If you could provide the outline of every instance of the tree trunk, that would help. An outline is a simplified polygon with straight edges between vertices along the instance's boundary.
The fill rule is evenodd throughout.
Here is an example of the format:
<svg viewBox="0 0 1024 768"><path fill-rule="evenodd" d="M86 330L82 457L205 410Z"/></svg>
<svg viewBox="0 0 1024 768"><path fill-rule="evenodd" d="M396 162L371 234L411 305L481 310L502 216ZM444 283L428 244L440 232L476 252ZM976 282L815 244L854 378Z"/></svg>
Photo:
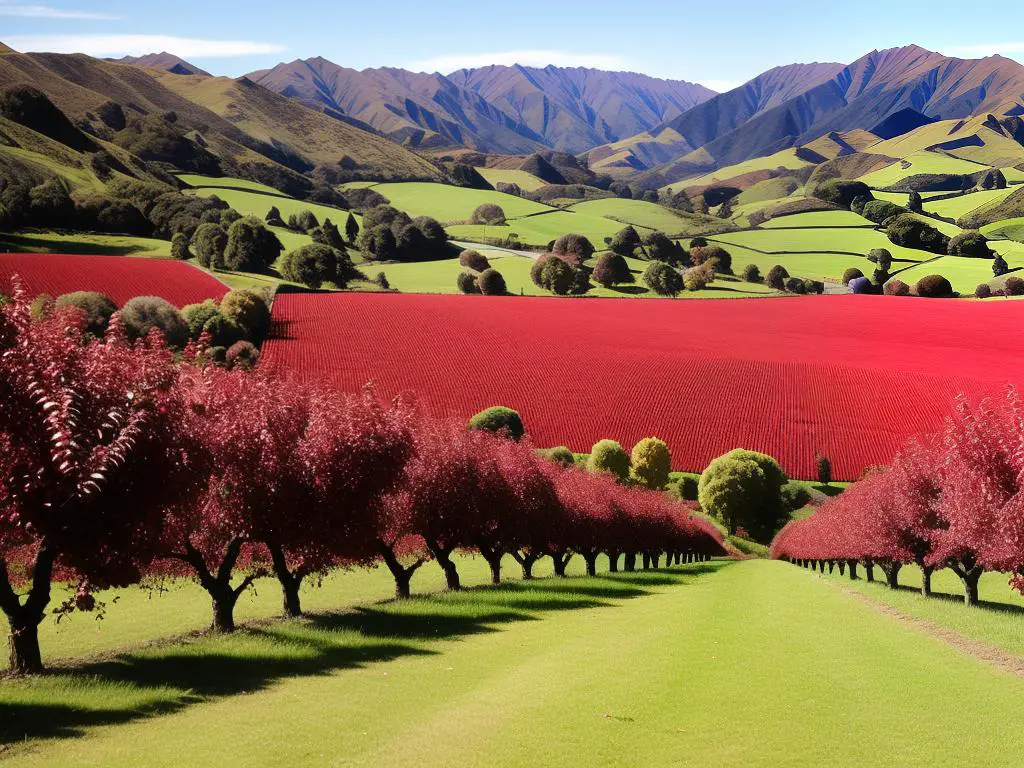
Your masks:
<svg viewBox="0 0 1024 768"><path fill-rule="evenodd" d="M400 600L411 596L411 579L413 574L425 561L419 557L414 564L407 568L401 564L391 547L378 540L378 548L386 565L391 573L395 582L395 597Z"/></svg>
<svg viewBox="0 0 1024 768"><path fill-rule="evenodd" d="M844 576L845 574L846 563L843 559L837 562L838 567L840 576Z"/></svg>
<svg viewBox="0 0 1024 768"><path fill-rule="evenodd" d="M644 570L650 569L651 565L651 561L650 554L645 551L642 555L642 566Z"/></svg>
<svg viewBox="0 0 1024 768"><path fill-rule="evenodd" d="M532 572L532 566L544 555L541 553L537 553L529 549L522 552L512 551L512 556L520 565L522 569L522 576L524 580L530 580L534 578Z"/></svg>
<svg viewBox="0 0 1024 768"><path fill-rule="evenodd" d="M492 584L497 585L501 583L501 554L497 554L487 558L487 560L491 574L491 580Z"/></svg>
<svg viewBox="0 0 1024 768"><path fill-rule="evenodd" d="M869 559L862 561L865 569L866 579L869 582L874 582L874 562Z"/></svg>
<svg viewBox="0 0 1024 768"><path fill-rule="evenodd" d="M617 551L613 551L609 550L607 554L608 559L609 563L609 572L614 573L619 571L618 566L619 554Z"/></svg>
<svg viewBox="0 0 1024 768"><path fill-rule="evenodd" d="M284 553L280 547L267 545L271 555L273 568L282 588L283 600L283 616L291 618L302 616L299 592L304 575L300 568L293 572L289 571Z"/></svg>
<svg viewBox="0 0 1024 768"><path fill-rule="evenodd" d="M212 631L220 633L229 633L235 631L235 625L233 615L238 596L230 587L225 589L216 589L211 593L213 613Z"/></svg>
<svg viewBox="0 0 1024 768"><path fill-rule="evenodd" d="M429 540L425 540L428 548L435 560L442 569L446 579L446 586L449 591L457 591L461 590L461 581L455 564L450 558L451 550L443 548L435 542Z"/></svg>
<svg viewBox="0 0 1024 768"><path fill-rule="evenodd" d="M8 618L9 626L9 668L12 673L19 675L41 673L43 668L38 636L38 626L45 616L45 612L50 600L50 591L53 567L56 560L56 551L44 544L40 548L33 563L31 587L23 602L10 585L7 563L0 557L0 606Z"/></svg>
<svg viewBox="0 0 1024 768"><path fill-rule="evenodd" d="M9 668L11 672L18 675L39 673L43 671L41 652L38 637L38 623L30 619L26 621L18 620L10 620L9 648Z"/></svg>
<svg viewBox="0 0 1024 768"><path fill-rule="evenodd" d="M979 592L978 587L979 579L985 570L979 565L974 563L973 559L965 562L956 562L950 563L950 567L962 581L964 592L964 601L966 605L971 606L977 605L979 601Z"/></svg>
<svg viewBox="0 0 1024 768"><path fill-rule="evenodd" d="M566 573L566 568L572 556L572 554L564 550L559 550L550 552L550 555L553 561L554 574L559 577L565 577Z"/></svg>
<svg viewBox="0 0 1024 768"><path fill-rule="evenodd" d="M828 573L831 574L834 572L835 562L836 561L830 560L828 562Z"/></svg>
<svg viewBox="0 0 1024 768"><path fill-rule="evenodd" d="M651 553L651 560L652 568L659 569L660 553Z"/></svg>
<svg viewBox="0 0 1024 768"><path fill-rule="evenodd" d="M636 569L636 553L632 552L627 552L624 557L624 570L627 572L634 572Z"/></svg>
<svg viewBox="0 0 1024 768"><path fill-rule="evenodd" d="M921 594L926 597L932 595L931 580L933 569L934 567L922 565L921 568L922 573Z"/></svg>
<svg viewBox="0 0 1024 768"><path fill-rule="evenodd" d="M850 580L858 580L857 567L857 560L849 560L848 563Z"/></svg>
<svg viewBox="0 0 1024 768"><path fill-rule="evenodd" d="M588 552L582 553L586 566L586 574L589 576L596 576L596 566L598 554L597 550L592 552Z"/></svg>
<svg viewBox="0 0 1024 768"><path fill-rule="evenodd" d="M883 571L885 573L887 585L890 589L897 589L899 585L898 580L898 574L902 567L902 564L897 562L891 562L882 565Z"/></svg>

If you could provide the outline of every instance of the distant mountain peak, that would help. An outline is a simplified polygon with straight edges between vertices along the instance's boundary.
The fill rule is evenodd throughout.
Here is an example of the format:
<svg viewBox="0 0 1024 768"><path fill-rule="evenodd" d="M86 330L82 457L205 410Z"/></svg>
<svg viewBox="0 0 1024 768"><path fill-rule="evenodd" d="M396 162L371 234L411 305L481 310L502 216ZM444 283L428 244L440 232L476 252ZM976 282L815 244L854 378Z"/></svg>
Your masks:
<svg viewBox="0 0 1024 768"><path fill-rule="evenodd" d="M107 59L115 62L148 68L164 70L179 75L189 75L212 76L210 73L171 53L164 51L158 53L152 53L141 56L126 56L116 59Z"/></svg>

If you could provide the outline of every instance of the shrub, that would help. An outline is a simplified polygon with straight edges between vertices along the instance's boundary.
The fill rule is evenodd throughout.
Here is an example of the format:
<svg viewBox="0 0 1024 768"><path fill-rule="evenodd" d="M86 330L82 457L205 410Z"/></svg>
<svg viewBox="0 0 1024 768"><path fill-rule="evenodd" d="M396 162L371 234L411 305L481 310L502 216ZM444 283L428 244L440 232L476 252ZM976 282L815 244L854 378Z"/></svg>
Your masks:
<svg viewBox="0 0 1024 768"><path fill-rule="evenodd" d="M907 212L904 208L890 202L882 200L873 200L866 203L861 213L864 217L877 224L881 224L892 217Z"/></svg>
<svg viewBox="0 0 1024 768"><path fill-rule="evenodd" d="M377 284L381 289L386 290L390 290L390 285L386 275L382 270L375 277L373 282Z"/></svg>
<svg viewBox="0 0 1024 768"><path fill-rule="evenodd" d="M1002 255L996 252L992 264L992 271L994 276L998 277L1009 272L1009 267Z"/></svg>
<svg viewBox="0 0 1024 768"><path fill-rule="evenodd" d="M178 232L173 235L171 242L171 256L178 260L187 260L191 258L192 254L189 247L189 239L183 232Z"/></svg>
<svg viewBox="0 0 1024 768"><path fill-rule="evenodd" d="M1024 279L1015 276L1011 276L1003 283L1003 290L1006 295L1011 296L1017 296L1024 295Z"/></svg>
<svg viewBox="0 0 1024 768"><path fill-rule="evenodd" d="M491 267L486 257L481 254L478 251L466 249L460 254L459 261L460 265L479 272L483 272Z"/></svg>
<svg viewBox="0 0 1024 768"><path fill-rule="evenodd" d="M195 251L199 264L205 268L220 269L223 265L223 255L227 242L228 237L226 231L218 224L207 223L199 225L192 238L192 245Z"/></svg>
<svg viewBox="0 0 1024 768"><path fill-rule="evenodd" d="M823 282L810 279L804 279L803 281L806 293L819 295L824 293L824 289L825 287Z"/></svg>
<svg viewBox="0 0 1024 768"><path fill-rule="evenodd" d="M691 292L701 290L707 287L714 279L713 264L709 262L700 266L696 266L686 270L683 275L683 283L686 290Z"/></svg>
<svg viewBox="0 0 1024 768"><path fill-rule="evenodd" d="M66 307L74 307L84 315L86 323L86 331L98 337L103 335L109 323L110 318L117 310L117 306L109 296L100 292L90 291L79 291L62 295L56 299L55 305L58 309Z"/></svg>
<svg viewBox="0 0 1024 768"><path fill-rule="evenodd" d="M487 295L506 295L508 292L506 284L504 279L500 272L490 267L480 274L477 283L482 294Z"/></svg>
<svg viewBox="0 0 1024 768"><path fill-rule="evenodd" d="M980 299L984 299L988 298L992 296L992 291L990 286L986 283L981 283L976 287L975 292L975 297Z"/></svg>
<svg viewBox="0 0 1024 768"><path fill-rule="evenodd" d="M806 293L806 286L804 280L798 277L790 277L785 280L785 290L795 294L802 295Z"/></svg>
<svg viewBox="0 0 1024 768"><path fill-rule="evenodd" d="M313 229L310 235L314 243L318 243L329 246L343 253L347 252L347 248L346 243L338 228L328 217L324 221L320 226Z"/></svg>
<svg viewBox="0 0 1024 768"><path fill-rule="evenodd" d="M607 288L615 284L628 283L634 283L634 278L624 257L616 253L605 253L599 257L592 276L597 283Z"/></svg>
<svg viewBox="0 0 1024 768"><path fill-rule="evenodd" d="M949 240L947 251L949 255L976 258L994 258L994 253L989 247L987 238L978 231L968 231L955 236Z"/></svg>
<svg viewBox="0 0 1024 768"><path fill-rule="evenodd" d="M826 485L832 483L832 467L830 459L818 451L815 455L815 461L817 478L819 483Z"/></svg>
<svg viewBox="0 0 1024 768"><path fill-rule="evenodd" d="M676 296L684 287L683 275L664 262L652 262L642 276L643 283L656 294L664 296Z"/></svg>
<svg viewBox="0 0 1024 768"><path fill-rule="evenodd" d="M831 179L815 186L811 193L813 196L830 203L849 209L854 199L860 197L866 198L869 202L873 197L870 189L864 182L841 179Z"/></svg>
<svg viewBox="0 0 1024 768"><path fill-rule="evenodd" d="M220 302L220 312L225 316L236 321L242 328L249 339L257 342L263 339L269 331L271 315L267 302L258 294L249 290L233 290L226 294Z"/></svg>
<svg viewBox="0 0 1024 768"><path fill-rule="evenodd" d="M691 251L697 248L707 247L709 244L706 238L698 236L690 240L689 244L689 248Z"/></svg>
<svg viewBox="0 0 1024 768"><path fill-rule="evenodd" d="M691 258L693 266L699 266L707 263L712 264L713 271L725 274L732 274L732 258L730 253L720 246L714 245L694 249L691 253Z"/></svg>
<svg viewBox="0 0 1024 768"><path fill-rule="evenodd" d="M552 254L548 254L538 258L531 268L531 277L537 286L548 290L557 295L567 295L572 288L576 277L575 270L561 258Z"/></svg>
<svg viewBox="0 0 1024 768"><path fill-rule="evenodd" d="M872 200L862 195L858 195L851 201L850 210L858 215L862 215L865 207Z"/></svg>
<svg viewBox="0 0 1024 768"><path fill-rule="evenodd" d="M634 447L631 454L631 477L635 483L644 487L655 490L663 490L668 482L671 469L671 456L667 443L655 437L641 439Z"/></svg>
<svg viewBox="0 0 1024 768"><path fill-rule="evenodd" d="M286 225L277 206L272 206L267 213L265 217L265 221L268 226L274 226L285 227Z"/></svg>
<svg viewBox="0 0 1024 768"><path fill-rule="evenodd" d="M577 260L581 262L590 258L595 251L594 247L586 237L578 234L571 233L562 236L555 241L552 249L554 253L569 256L574 256Z"/></svg>
<svg viewBox="0 0 1024 768"><path fill-rule="evenodd" d="M883 294L890 296L906 296L910 295L910 286L906 283L898 279L891 279L885 283L883 290Z"/></svg>
<svg viewBox="0 0 1024 768"><path fill-rule="evenodd" d="M699 479L698 498L702 510L725 523L730 533L735 533L738 527L746 528L756 541L767 541L788 517L782 496L782 489L788 480L776 461L768 455L741 449L736 449L712 461Z"/></svg>
<svg viewBox="0 0 1024 768"><path fill-rule="evenodd" d="M181 348L189 339L189 329L178 309L162 298L153 296L141 296L130 299L122 308L120 314L122 323L127 335L131 339L143 338L154 328L162 334L169 347Z"/></svg>
<svg viewBox="0 0 1024 768"><path fill-rule="evenodd" d="M565 468L574 466L575 462L575 456L566 446L557 446L547 449L541 449L537 451L539 455L548 460Z"/></svg>
<svg viewBox="0 0 1024 768"><path fill-rule="evenodd" d="M853 280L864 276L863 272L859 268L851 267L844 271L841 281L844 285L848 285Z"/></svg>
<svg viewBox="0 0 1024 768"><path fill-rule="evenodd" d="M346 222L345 227L346 237L349 243L355 243L360 228L358 222L352 213L349 213Z"/></svg>
<svg viewBox="0 0 1024 768"><path fill-rule="evenodd" d="M493 225L504 225L506 222L506 217L504 211L499 205L492 203L485 203L480 205L471 213L470 224Z"/></svg>
<svg viewBox="0 0 1024 768"><path fill-rule="evenodd" d="M259 360L259 352L251 342L242 340L234 343L226 350L224 361L226 365L229 369L239 368L247 370L253 368Z"/></svg>
<svg viewBox="0 0 1024 768"><path fill-rule="evenodd" d="M476 275L470 272L464 271L457 276L457 286L461 293L466 294L475 294L480 293L480 289L478 283Z"/></svg>
<svg viewBox="0 0 1024 768"><path fill-rule="evenodd" d="M227 348L246 337L245 331L235 319L227 317L218 312L207 320L203 327L202 331L210 336L210 346L218 346Z"/></svg>
<svg viewBox="0 0 1024 768"><path fill-rule="evenodd" d="M648 259L654 261L661 261L667 263L671 263L677 259L677 253L673 242L662 232L657 231L649 233L643 240L642 243Z"/></svg>
<svg viewBox="0 0 1024 768"><path fill-rule="evenodd" d="M55 303L53 297L49 294L45 293L41 293L34 298L30 305L30 315L31 319L38 321L49 317L52 313Z"/></svg>
<svg viewBox="0 0 1024 768"><path fill-rule="evenodd" d="M201 303L187 305L181 309L181 314L189 329L189 335L192 340L198 340L207 321L221 313L216 303L212 299L208 299Z"/></svg>
<svg viewBox="0 0 1024 768"><path fill-rule="evenodd" d="M938 230L925 222L909 214L904 214L895 217L888 223L886 232L890 242L900 246L925 250L936 253L945 253L948 246L949 239Z"/></svg>
<svg viewBox="0 0 1024 768"><path fill-rule="evenodd" d="M951 284L944 276L938 275L930 275L922 278L916 283L916 291L919 296L929 298L945 298L953 296L953 290Z"/></svg>
<svg viewBox="0 0 1024 768"><path fill-rule="evenodd" d="M910 211L918 213L923 212L923 201L919 192L913 189L909 194L907 207Z"/></svg>
<svg viewBox="0 0 1024 768"><path fill-rule="evenodd" d="M874 287L872 283L868 278L862 276L852 279L847 285L854 294L862 295L874 293Z"/></svg>
<svg viewBox="0 0 1024 768"><path fill-rule="evenodd" d="M288 222L288 227L293 230L307 233L311 231L319 225L319 221L314 213L307 208L299 212L289 215Z"/></svg>
<svg viewBox="0 0 1024 768"><path fill-rule="evenodd" d="M613 252L621 256L628 257L633 255L637 247L641 246L641 240L637 232L633 226L629 225L618 232L612 239L610 247Z"/></svg>
<svg viewBox="0 0 1024 768"><path fill-rule="evenodd" d="M785 286L785 280L790 277L788 271L781 265L774 265L769 271L766 277L766 281L769 286L776 290L783 290Z"/></svg>
<svg viewBox="0 0 1024 768"><path fill-rule="evenodd" d="M879 267L888 271L891 267L893 258L891 253L888 249L882 248L875 248L868 252L867 259L871 262L876 263Z"/></svg>
<svg viewBox="0 0 1024 768"><path fill-rule="evenodd" d="M230 225L223 258L225 267L230 270L263 273L279 258L283 247L275 234L266 228L260 220L254 217L246 217L238 220Z"/></svg>
<svg viewBox="0 0 1024 768"><path fill-rule="evenodd" d="M748 264L743 270L741 274L743 280L752 283L761 283L763 279L758 266L755 264Z"/></svg>
<svg viewBox="0 0 1024 768"><path fill-rule="evenodd" d="M626 483L629 478L631 467L631 458L618 442L605 438L594 445L587 461L587 469L592 472L605 472L611 474L617 478L619 482Z"/></svg>
<svg viewBox="0 0 1024 768"><path fill-rule="evenodd" d="M470 430L482 430L504 435L517 442L525 435L525 428L519 413L512 409L504 406L494 406L481 411L470 418L468 425Z"/></svg>
<svg viewBox="0 0 1024 768"><path fill-rule="evenodd" d="M875 285L880 286L884 285L889 280L890 276L888 270L879 267L874 270L873 271L871 280Z"/></svg>

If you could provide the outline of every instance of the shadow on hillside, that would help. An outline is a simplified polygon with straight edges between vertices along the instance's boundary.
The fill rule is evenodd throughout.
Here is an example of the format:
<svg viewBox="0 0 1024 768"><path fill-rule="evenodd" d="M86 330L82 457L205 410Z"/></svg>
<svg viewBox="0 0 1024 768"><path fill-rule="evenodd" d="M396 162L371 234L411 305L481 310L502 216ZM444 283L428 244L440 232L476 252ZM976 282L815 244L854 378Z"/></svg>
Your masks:
<svg viewBox="0 0 1024 768"><path fill-rule="evenodd" d="M390 601L341 612L330 612L246 627L229 636L209 636L55 670L37 678L0 680L0 746L29 739L77 737L93 726L114 725L173 712L214 697L256 692L284 678L323 675L407 656L443 653L433 645L440 641L499 631L502 626L525 621L541 621L546 613L611 607L616 601L650 595L650 588L692 583L729 563L711 562L660 570L601 575L596 578L541 579L468 589L462 592L420 596L404 601ZM110 696L112 685L119 694Z"/></svg>
<svg viewBox="0 0 1024 768"><path fill-rule="evenodd" d="M123 256L148 252L152 250L137 243L120 245L98 241L70 239L49 239L33 238L11 233L0 234L0 252L15 253L54 253L74 255L119 255ZM54 234L64 234L64 231L55 231ZM41 229L39 234L46 234Z"/></svg>
<svg viewBox="0 0 1024 768"><path fill-rule="evenodd" d="M1008 615L1024 616L1024 606L982 599L981 598L975 608ZM954 603L964 605L964 597L962 592L946 592L933 590L930 596L924 599ZM901 584L896 588L902 592L910 592L920 595L920 588ZM885 587L884 582L880 586Z"/></svg>

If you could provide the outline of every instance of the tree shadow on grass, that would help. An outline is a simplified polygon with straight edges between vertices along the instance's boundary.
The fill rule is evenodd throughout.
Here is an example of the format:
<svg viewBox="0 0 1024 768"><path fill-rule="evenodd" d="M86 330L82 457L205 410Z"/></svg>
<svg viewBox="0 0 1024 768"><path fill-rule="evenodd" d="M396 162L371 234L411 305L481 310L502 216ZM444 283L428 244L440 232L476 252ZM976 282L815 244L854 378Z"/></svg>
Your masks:
<svg viewBox="0 0 1024 768"><path fill-rule="evenodd" d="M544 613L614 606L614 601L650 595L649 587L683 584L719 569L707 563L681 569L604 575L594 578L545 579L507 582L503 584L359 607L351 610L313 614L300 619L251 625L229 636L202 636L163 647L137 651L57 670L37 678L0 681L0 746L29 739L77 737L94 726L119 724L176 711L211 698L257 692L284 678L317 676L410 656L443 653L435 643L488 633L517 622L543 620Z"/></svg>
<svg viewBox="0 0 1024 768"><path fill-rule="evenodd" d="M988 600L980 599L974 608L1010 615L1020 616L1024 615L1024 606ZM965 607L963 593L937 591L933 590L929 596L922 599L958 604ZM910 592L920 595L920 588L907 585L898 585L897 590L901 592Z"/></svg>

